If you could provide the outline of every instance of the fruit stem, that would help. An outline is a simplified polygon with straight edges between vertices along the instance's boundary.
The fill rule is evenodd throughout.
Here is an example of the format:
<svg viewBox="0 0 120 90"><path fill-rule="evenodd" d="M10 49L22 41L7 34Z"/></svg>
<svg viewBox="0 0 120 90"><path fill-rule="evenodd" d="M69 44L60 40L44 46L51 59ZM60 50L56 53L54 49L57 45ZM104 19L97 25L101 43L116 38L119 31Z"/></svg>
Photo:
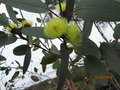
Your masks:
<svg viewBox="0 0 120 90"><path fill-rule="evenodd" d="M56 16L59 17L56 13L54 13L51 9L47 8L48 12L49 11Z"/></svg>

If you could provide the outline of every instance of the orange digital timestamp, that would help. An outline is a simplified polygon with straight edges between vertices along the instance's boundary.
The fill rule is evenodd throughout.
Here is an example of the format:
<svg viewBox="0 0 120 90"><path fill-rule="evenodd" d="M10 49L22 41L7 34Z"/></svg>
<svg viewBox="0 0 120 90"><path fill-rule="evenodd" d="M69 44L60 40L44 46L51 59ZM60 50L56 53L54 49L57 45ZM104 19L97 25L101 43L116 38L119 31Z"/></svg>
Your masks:
<svg viewBox="0 0 120 90"><path fill-rule="evenodd" d="M94 76L94 79L112 79L112 76Z"/></svg>

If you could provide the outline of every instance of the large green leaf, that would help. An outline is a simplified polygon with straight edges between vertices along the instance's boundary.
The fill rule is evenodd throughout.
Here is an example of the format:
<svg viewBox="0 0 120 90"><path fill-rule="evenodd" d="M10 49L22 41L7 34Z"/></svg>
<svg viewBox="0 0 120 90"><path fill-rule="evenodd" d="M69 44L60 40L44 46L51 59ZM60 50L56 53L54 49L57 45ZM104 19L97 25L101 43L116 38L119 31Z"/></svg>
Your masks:
<svg viewBox="0 0 120 90"><path fill-rule="evenodd" d="M8 38L6 34L4 32L0 31L0 47L4 45L5 45L6 42Z"/></svg>
<svg viewBox="0 0 120 90"><path fill-rule="evenodd" d="M42 0L0 0L0 2L2 2L3 3L11 6L14 7L28 11L32 12L41 13L45 12L47 7L43 2L40 1Z"/></svg>
<svg viewBox="0 0 120 90"><path fill-rule="evenodd" d="M67 77L68 71L68 65L69 53L64 43L62 43L61 46L61 63L59 75L59 80L57 88L57 90L62 90L62 88L64 84Z"/></svg>
<svg viewBox="0 0 120 90"><path fill-rule="evenodd" d="M104 60L107 62L111 69L112 70L119 74L120 76L120 59L117 54L111 46L107 43L102 43L100 47L101 52Z"/></svg>
<svg viewBox="0 0 120 90"><path fill-rule="evenodd" d="M78 16L84 19L88 20L103 21L119 21L120 19L120 2L119 2L116 0L80 0L77 4L76 10L77 9L78 9L77 14Z"/></svg>
<svg viewBox="0 0 120 90"><path fill-rule="evenodd" d="M85 66L87 69L91 74L92 75L94 76L92 77L97 77L95 76L102 77L107 77L108 76L108 72L105 70L104 66L100 61L100 60L95 57L91 56L87 56L84 60L85 62ZM99 83L102 85L107 85L108 81L108 79L100 78L96 78L96 79L98 82Z"/></svg>
<svg viewBox="0 0 120 90"><path fill-rule="evenodd" d="M13 53L18 56L23 55L25 55L27 50L28 50L29 46L27 45L21 45L19 46L18 46L13 49Z"/></svg>
<svg viewBox="0 0 120 90"><path fill-rule="evenodd" d="M0 16L0 25L7 26L9 25L8 19L4 13Z"/></svg>
<svg viewBox="0 0 120 90"><path fill-rule="evenodd" d="M13 43L17 40L17 37L15 35L11 35L9 36L8 37L8 38L5 44L6 45Z"/></svg>
<svg viewBox="0 0 120 90"><path fill-rule="evenodd" d="M44 32L43 27L27 27L22 29L22 33L29 36L33 36L41 38L46 38L47 39L49 37L45 36Z"/></svg>
<svg viewBox="0 0 120 90"><path fill-rule="evenodd" d="M0 55L0 61L5 61L6 59L4 56Z"/></svg>
<svg viewBox="0 0 120 90"><path fill-rule="evenodd" d="M12 7L8 5L6 5L6 8L11 20L15 23L17 24L18 23L17 20L15 13L16 12L14 12Z"/></svg>
<svg viewBox="0 0 120 90"><path fill-rule="evenodd" d="M29 47L26 52L24 60L23 69L23 74L25 74L29 66L31 59L31 48Z"/></svg>
<svg viewBox="0 0 120 90"><path fill-rule="evenodd" d="M120 24L117 24L115 28L114 29L114 34L113 35L115 39L119 39L120 37Z"/></svg>
<svg viewBox="0 0 120 90"><path fill-rule="evenodd" d="M54 54L49 53L51 54L46 54L42 59L41 64L44 65L50 64L54 62L58 59L58 55Z"/></svg>
<svg viewBox="0 0 120 90"><path fill-rule="evenodd" d="M89 39L88 38L84 38L83 41L83 43L78 47L77 48L77 52L83 53L84 55L88 55L95 56L99 58L101 58L101 55L99 49L95 43Z"/></svg>

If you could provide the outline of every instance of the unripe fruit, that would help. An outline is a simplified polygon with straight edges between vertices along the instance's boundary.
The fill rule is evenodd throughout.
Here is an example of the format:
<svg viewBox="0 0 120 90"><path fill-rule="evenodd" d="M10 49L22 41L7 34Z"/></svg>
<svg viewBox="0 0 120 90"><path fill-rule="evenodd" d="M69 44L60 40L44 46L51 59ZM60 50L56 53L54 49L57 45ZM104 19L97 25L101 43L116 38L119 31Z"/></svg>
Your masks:
<svg viewBox="0 0 120 90"><path fill-rule="evenodd" d="M61 3L62 12L63 11L65 11L66 7L66 2L65 2ZM54 7L56 7L56 10L60 12L60 5L58 4Z"/></svg>
<svg viewBox="0 0 120 90"><path fill-rule="evenodd" d="M80 45L81 41L82 43L82 35L81 31L79 27L76 23L72 21L72 23L71 21L68 25L68 28L66 34L66 36L68 40L73 46L77 46Z"/></svg>
<svg viewBox="0 0 120 90"><path fill-rule="evenodd" d="M30 27L34 24L30 21L23 20L21 23L20 27Z"/></svg>
<svg viewBox="0 0 120 90"><path fill-rule="evenodd" d="M68 23L66 19L61 17L58 17L53 19L49 21L48 21L44 28L44 31L45 35L49 37L50 38L58 38L62 36L64 34L65 34L66 31L68 26Z"/></svg>
<svg viewBox="0 0 120 90"><path fill-rule="evenodd" d="M11 33L12 30L16 28L17 28L17 24L13 23L10 23L12 24L8 24L10 25L6 28L7 32Z"/></svg>

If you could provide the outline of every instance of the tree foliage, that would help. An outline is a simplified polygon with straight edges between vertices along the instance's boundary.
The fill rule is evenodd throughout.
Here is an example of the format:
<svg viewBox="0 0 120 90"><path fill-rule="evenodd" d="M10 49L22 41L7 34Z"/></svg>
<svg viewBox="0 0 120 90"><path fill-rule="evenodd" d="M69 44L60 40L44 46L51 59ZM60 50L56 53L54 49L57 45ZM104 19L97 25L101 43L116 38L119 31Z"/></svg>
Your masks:
<svg viewBox="0 0 120 90"><path fill-rule="evenodd" d="M5 4L9 17L7 17L4 13L0 14L0 25L4 27L4 30L0 29L0 47L5 47L3 46L9 45L15 42L16 40L21 39L26 41L28 43L24 44L21 43L21 44L13 49L13 54L19 56L24 55L24 61L23 65L20 65L19 62L15 62L20 66L16 69L20 69L20 70L15 72L10 81L12 83L14 79L18 78L20 73L18 72L22 69L24 75L26 73L30 64L31 58L31 53L39 49L41 49L44 55L41 62L39 63L43 66L42 67L44 73L46 70L46 66L49 64L53 64L54 69L57 69L57 75L59 79L58 84L56 88L57 90L61 90L64 86L65 81L68 80L68 81L72 80L72 70L75 68L73 67L80 66L76 64L81 62L79 61L84 61L85 65L85 69L83 69L88 71L92 77L98 76L103 78L100 78L94 79L98 83L102 85L108 85L110 81L111 82L115 88L120 89L120 84L116 79L115 75L113 74L116 73L119 77L120 73L120 64L119 41L120 33L119 35L120 24L115 23L119 21L120 21L120 2L117 0L62 0L45 0L45 3L40 0L0 0L1 3ZM65 33L58 37L53 38L49 37L44 32L44 28L47 24L49 27L50 25L49 29L55 29L52 31L51 33L48 29L48 34L50 33L54 34L55 33L53 31L61 29L64 27L62 24L58 25L55 24L58 22L53 21L53 23L48 25L49 22L49 21L59 17L63 19L64 17L68 24L68 27L70 22L75 22L77 26L79 27L81 38L76 34L70 36L76 36L70 38L74 38L79 39L83 42L78 43L78 45L75 45L69 41L74 39L69 39L67 34ZM107 40L104 34L99 30L99 26L96 26L101 35L105 41L98 46L96 45L95 41L90 40L89 36L90 36L92 31L93 25L97 25L101 22L106 22L110 24L111 26L110 22L114 22L115 24L114 32L113 37L114 35L114 40L110 41ZM25 19L21 13L22 18L18 18L16 12L15 14L14 8L18 8L19 11L24 10L28 12L38 13L39 14L44 13L44 19L42 18L36 18L39 24L40 22L42 26L33 25L29 23L29 21ZM57 49L54 43L50 43L53 39L57 39L61 41L60 48L61 49ZM6 75L8 75L11 68L5 67L0 67L0 71L5 71ZM7 59L3 56L5 55L0 55L0 62L2 62ZM66 7L65 11L62 11L62 7L61 3L65 3ZM73 58L69 55L75 52L75 57L77 58ZM57 3L58 5L59 11L54 12L54 9L55 11ZM111 75L112 79L109 79L111 80L104 78ZM36 79L34 80L36 77L38 82L38 78L35 76L31 78L33 79L32 80L36 81ZM7 30L7 26L11 32L7 33L6 34ZM82 23L82 28L76 23ZM9 24L14 23L17 27L11 25ZM41 39L46 40L45 44ZM51 47L48 47L47 44L51 45ZM21 22L24 20L26 20L26 22ZM55 25L55 27L50 26L51 25ZM37 72L37 69L35 68L35 72ZM47 18L49 20L44 20ZM75 30L77 27L74 27ZM55 13L58 12L59 14Z"/></svg>

